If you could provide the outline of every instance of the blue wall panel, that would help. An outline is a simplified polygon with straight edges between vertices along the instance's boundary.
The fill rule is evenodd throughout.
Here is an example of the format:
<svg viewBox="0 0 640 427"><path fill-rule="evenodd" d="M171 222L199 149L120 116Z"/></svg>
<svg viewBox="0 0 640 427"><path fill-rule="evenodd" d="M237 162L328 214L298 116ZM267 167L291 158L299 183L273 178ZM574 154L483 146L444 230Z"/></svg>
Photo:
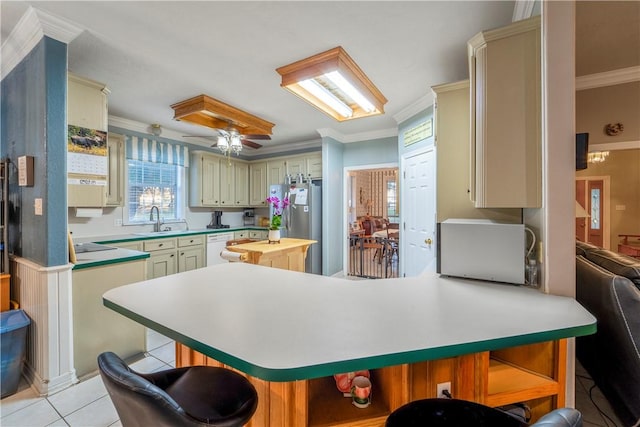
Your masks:
<svg viewBox="0 0 640 427"><path fill-rule="evenodd" d="M66 192L66 74L67 48L65 44L45 36L24 59L2 80L1 131L0 154L11 161L9 183L9 251L44 266L65 265L68 259L66 232L67 225ZM23 155L34 156L34 187L18 187L17 158ZM37 198L43 199L43 215L35 215L34 205Z"/></svg>

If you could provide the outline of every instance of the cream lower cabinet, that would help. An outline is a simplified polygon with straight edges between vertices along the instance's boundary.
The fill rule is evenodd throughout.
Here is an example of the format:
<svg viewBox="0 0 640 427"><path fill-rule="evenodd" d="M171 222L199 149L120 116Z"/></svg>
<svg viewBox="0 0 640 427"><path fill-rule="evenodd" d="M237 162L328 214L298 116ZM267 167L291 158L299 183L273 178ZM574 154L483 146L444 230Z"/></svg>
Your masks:
<svg viewBox="0 0 640 427"><path fill-rule="evenodd" d="M204 267L206 258L205 253L205 235L200 235L196 236L186 236L177 238L178 244L178 272L188 271Z"/></svg>
<svg viewBox="0 0 640 427"><path fill-rule="evenodd" d="M263 240L267 239L268 235L268 231L264 230L249 230L249 238L254 239Z"/></svg>
<svg viewBox="0 0 640 427"><path fill-rule="evenodd" d="M471 194L477 208L537 208L541 206L542 183L541 120L541 78L540 17L516 22L506 27L479 33L468 42L471 94L471 152L473 163Z"/></svg>
<svg viewBox="0 0 640 427"><path fill-rule="evenodd" d="M143 242L143 250L149 253L150 257L147 261L147 279L151 279L165 276L177 273L177 253L176 255L177 241L175 238L169 238L167 239L156 239Z"/></svg>

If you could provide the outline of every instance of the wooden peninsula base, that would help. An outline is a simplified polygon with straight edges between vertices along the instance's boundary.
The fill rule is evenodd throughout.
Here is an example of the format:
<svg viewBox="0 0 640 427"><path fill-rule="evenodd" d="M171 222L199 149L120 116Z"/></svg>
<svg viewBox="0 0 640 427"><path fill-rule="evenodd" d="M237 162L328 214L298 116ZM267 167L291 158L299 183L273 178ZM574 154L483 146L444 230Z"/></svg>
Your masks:
<svg viewBox="0 0 640 427"><path fill-rule="evenodd" d="M437 383L452 381L451 393L456 398L473 401L494 407L523 401L532 409L532 422L554 409L565 406L566 354L566 339L556 341L525 345L506 349L375 369L371 371L372 387L372 405L365 409L358 409L336 389L333 377L327 377L287 382L266 381L244 374L255 386L259 396L258 410L248 425L254 427L319 427L323 426L382 427L391 412L404 404L417 399L436 397ZM232 368L187 347L177 342L176 347L176 366L208 365Z"/></svg>

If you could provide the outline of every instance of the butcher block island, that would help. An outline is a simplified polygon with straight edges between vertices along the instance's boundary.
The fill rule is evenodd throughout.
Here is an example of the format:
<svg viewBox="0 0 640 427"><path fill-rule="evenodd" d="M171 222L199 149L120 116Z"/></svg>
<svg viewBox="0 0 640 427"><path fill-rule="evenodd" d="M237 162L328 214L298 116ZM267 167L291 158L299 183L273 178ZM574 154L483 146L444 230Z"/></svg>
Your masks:
<svg viewBox="0 0 640 427"><path fill-rule="evenodd" d="M317 242L314 240L287 238L283 238L277 243L270 242L266 240L235 245L227 247L227 250L234 252L248 253L247 262L253 264L294 271L305 272L305 260L310 245Z"/></svg>
<svg viewBox="0 0 640 427"><path fill-rule="evenodd" d="M450 382L452 396L495 406L524 401L531 407L534 419L556 407L565 406L566 358L566 338L594 333L597 320L572 298L548 295L530 288L443 277L431 272L419 277L360 281L309 274L237 262L213 266L123 286L106 292L103 297L106 306L182 344L176 355L176 366L199 364L229 367L245 374L255 386L259 396L258 408L249 425L255 427L383 426L386 418L394 409L412 400L435 396L437 383ZM369 369L372 383L372 404L364 409L357 408L336 388L333 374Z"/></svg>

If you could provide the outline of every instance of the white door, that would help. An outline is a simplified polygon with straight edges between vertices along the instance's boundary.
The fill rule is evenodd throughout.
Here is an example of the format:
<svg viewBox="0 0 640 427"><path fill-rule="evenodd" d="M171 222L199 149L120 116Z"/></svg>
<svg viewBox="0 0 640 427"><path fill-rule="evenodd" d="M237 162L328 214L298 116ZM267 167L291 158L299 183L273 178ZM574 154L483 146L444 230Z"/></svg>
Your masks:
<svg viewBox="0 0 640 427"><path fill-rule="evenodd" d="M429 266L435 269L435 253L436 249L435 234L436 218L435 214L436 196L436 178L435 149L432 147L418 153L412 153L403 158L403 175L404 179L403 194L401 198L404 227L401 227L401 252L402 270L407 277L416 276L421 273Z"/></svg>

